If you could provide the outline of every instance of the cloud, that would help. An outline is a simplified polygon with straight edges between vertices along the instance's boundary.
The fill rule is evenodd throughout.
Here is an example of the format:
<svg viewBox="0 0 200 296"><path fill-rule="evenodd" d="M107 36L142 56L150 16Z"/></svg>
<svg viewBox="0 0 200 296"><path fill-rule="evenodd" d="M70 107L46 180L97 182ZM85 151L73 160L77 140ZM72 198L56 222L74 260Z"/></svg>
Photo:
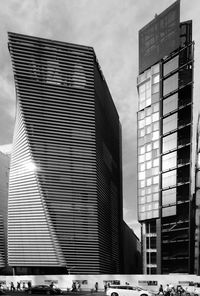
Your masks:
<svg viewBox="0 0 200 296"><path fill-rule="evenodd" d="M11 154L12 150L12 144L6 144L4 145L0 145L0 151L5 154Z"/></svg>

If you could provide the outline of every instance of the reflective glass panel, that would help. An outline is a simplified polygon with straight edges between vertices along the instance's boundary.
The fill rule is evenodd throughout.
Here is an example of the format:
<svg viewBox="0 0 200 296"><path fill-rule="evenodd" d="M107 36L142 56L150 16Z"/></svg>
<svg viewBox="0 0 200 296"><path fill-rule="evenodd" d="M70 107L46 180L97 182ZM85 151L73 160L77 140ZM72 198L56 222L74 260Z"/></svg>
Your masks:
<svg viewBox="0 0 200 296"><path fill-rule="evenodd" d="M154 201L158 201L159 199L159 194L158 193L154 193L153 195L153 199Z"/></svg>
<svg viewBox="0 0 200 296"><path fill-rule="evenodd" d="M153 141L159 139L159 131L156 131L152 133L152 139Z"/></svg>
<svg viewBox="0 0 200 296"><path fill-rule="evenodd" d="M155 131L159 129L159 122L155 122L154 124L153 122L153 131Z"/></svg>
<svg viewBox="0 0 200 296"><path fill-rule="evenodd" d="M147 163L146 161L146 168L149 169L152 167L152 161L148 161Z"/></svg>
<svg viewBox="0 0 200 296"><path fill-rule="evenodd" d="M146 161L145 160L145 159L144 155L140 155L138 159L139 159L139 163Z"/></svg>
<svg viewBox="0 0 200 296"><path fill-rule="evenodd" d="M159 103L154 104L152 106L153 112L155 112L159 111Z"/></svg>
<svg viewBox="0 0 200 296"><path fill-rule="evenodd" d="M158 191L159 190L159 186L156 184L157 185L153 185L152 188L152 192L154 192L154 193Z"/></svg>
<svg viewBox="0 0 200 296"><path fill-rule="evenodd" d="M147 152L151 151L152 147L152 144L150 143L146 145L146 150Z"/></svg>
<svg viewBox="0 0 200 296"><path fill-rule="evenodd" d="M159 83L155 84L152 86L152 93L154 94L158 92L159 92Z"/></svg>
<svg viewBox="0 0 200 296"><path fill-rule="evenodd" d="M175 74L164 80L163 85L163 94L164 96L177 89L178 89L178 73L175 73Z"/></svg>
<svg viewBox="0 0 200 296"><path fill-rule="evenodd" d="M149 117L146 117L145 122L146 126L147 125L151 124L151 116L147 116Z"/></svg>
<svg viewBox="0 0 200 296"><path fill-rule="evenodd" d="M144 154L145 152L145 146L141 146L140 148L139 146L139 154Z"/></svg>
<svg viewBox="0 0 200 296"><path fill-rule="evenodd" d="M154 74L159 72L160 71L159 66L159 64L157 64L153 66L152 66L151 70L152 68L152 73Z"/></svg>
<svg viewBox="0 0 200 296"><path fill-rule="evenodd" d="M144 127L145 125L145 120L143 119L141 120L139 120L138 125L139 129Z"/></svg>
<svg viewBox="0 0 200 296"><path fill-rule="evenodd" d="M152 76L152 83L155 84L159 82L159 73Z"/></svg>
<svg viewBox="0 0 200 296"><path fill-rule="evenodd" d="M152 183L152 179L151 178L147 178L147 183L146 181L147 186L150 186Z"/></svg>
<svg viewBox="0 0 200 296"><path fill-rule="evenodd" d="M176 177L177 173L176 175L177 171L175 170L168 172L162 174L162 184L163 188L164 188L176 185Z"/></svg>
<svg viewBox="0 0 200 296"><path fill-rule="evenodd" d="M165 137L164 136L162 140L163 142L163 153L164 153L170 150L178 148L177 147L177 133L174 133Z"/></svg>
<svg viewBox="0 0 200 296"><path fill-rule="evenodd" d="M159 113L157 112L153 114L152 117L152 121L154 122L159 120Z"/></svg>
<svg viewBox="0 0 200 296"><path fill-rule="evenodd" d="M141 180L145 179L145 172L140 172L139 175L139 180Z"/></svg>
<svg viewBox="0 0 200 296"><path fill-rule="evenodd" d="M171 189L162 191L162 204L163 206L168 205L174 203L176 203L176 188Z"/></svg>
<svg viewBox="0 0 200 296"><path fill-rule="evenodd" d="M153 167L159 166L159 158L157 158L153 160Z"/></svg>
<svg viewBox="0 0 200 296"><path fill-rule="evenodd" d="M139 164L139 171L144 171L145 169L145 163L141 163L143 164Z"/></svg>
<svg viewBox="0 0 200 296"><path fill-rule="evenodd" d="M159 210L154 210L152 214L153 214L153 218L159 217Z"/></svg>
<svg viewBox="0 0 200 296"><path fill-rule="evenodd" d="M152 132L152 126L150 125L149 124L146 128L146 134L148 134Z"/></svg>
<svg viewBox="0 0 200 296"><path fill-rule="evenodd" d="M154 149L159 148L159 141L155 141L154 143L153 141L153 147Z"/></svg>
<svg viewBox="0 0 200 296"><path fill-rule="evenodd" d="M152 176L155 175L157 175L159 172L159 168L157 167L153 168L152 169Z"/></svg>
<svg viewBox="0 0 200 296"><path fill-rule="evenodd" d="M168 113L173 111L177 109L178 107L178 93L175 93L175 94L163 100L163 115L169 114Z"/></svg>
<svg viewBox="0 0 200 296"><path fill-rule="evenodd" d="M176 206L171 206L173 207L167 207L162 209L162 216L164 217L173 216L171 215L176 215Z"/></svg>
<svg viewBox="0 0 200 296"><path fill-rule="evenodd" d="M167 62L163 65L163 72L164 76L168 74L178 68L179 64L179 57L178 55L176 56L172 59Z"/></svg>
<svg viewBox="0 0 200 296"><path fill-rule="evenodd" d="M139 137L143 137L145 134L145 129L143 128L138 130L138 135Z"/></svg>
<svg viewBox="0 0 200 296"><path fill-rule="evenodd" d="M154 178L153 176L153 184L158 184L159 182L159 176L155 176Z"/></svg>
<svg viewBox="0 0 200 296"><path fill-rule="evenodd" d="M176 167L177 163L177 153L176 151L171 153L170 153L163 156L162 159L162 170L168 170L168 169Z"/></svg>
<svg viewBox="0 0 200 296"><path fill-rule="evenodd" d="M151 194L152 190L152 188L151 187L147 187L146 190L146 194Z"/></svg>
<svg viewBox="0 0 200 296"><path fill-rule="evenodd" d="M174 114L163 119L163 134L164 134L173 130L177 128L177 113Z"/></svg>
<svg viewBox="0 0 200 296"><path fill-rule="evenodd" d="M143 119L145 115L144 111L140 111L138 114L138 119Z"/></svg>
<svg viewBox="0 0 200 296"><path fill-rule="evenodd" d="M150 116L151 114L151 107L149 107L145 109L145 112L146 116Z"/></svg>

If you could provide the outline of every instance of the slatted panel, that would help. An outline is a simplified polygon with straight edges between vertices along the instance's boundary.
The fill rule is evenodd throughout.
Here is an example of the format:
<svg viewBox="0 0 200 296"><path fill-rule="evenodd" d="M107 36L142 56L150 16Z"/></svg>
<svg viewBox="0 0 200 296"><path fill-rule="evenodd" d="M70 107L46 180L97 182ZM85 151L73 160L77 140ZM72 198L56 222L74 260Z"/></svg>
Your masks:
<svg viewBox="0 0 200 296"><path fill-rule="evenodd" d="M3 217L4 216L0 215L0 268L5 267L6 263L5 250L5 227L3 219Z"/></svg>
<svg viewBox="0 0 200 296"><path fill-rule="evenodd" d="M55 248L56 240L52 240L53 231L51 231L51 220L48 219L48 212L45 206L43 195L40 189L40 186L37 180L37 173L35 169L32 155L26 132L26 128L23 120L23 116L21 112L21 105L17 103L17 115L16 120L14 144L12 156L10 175L9 197L8 218L8 251L9 265L14 266L38 266L42 263L44 266L49 264L57 266L64 262L65 259L59 260L59 248Z"/></svg>

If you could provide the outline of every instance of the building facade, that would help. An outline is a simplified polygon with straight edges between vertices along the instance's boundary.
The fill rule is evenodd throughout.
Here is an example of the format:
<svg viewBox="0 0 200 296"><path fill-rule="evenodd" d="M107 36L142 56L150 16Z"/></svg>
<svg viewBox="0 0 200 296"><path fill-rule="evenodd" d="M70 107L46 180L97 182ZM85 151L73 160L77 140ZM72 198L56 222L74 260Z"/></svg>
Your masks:
<svg viewBox="0 0 200 296"><path fill-rule="evenodd" d="M95 55L93 48L22 35L14 33L9 33L9 49L12 61L17 99L16 122L15 126L9 185L8 224L8 257L9 265L13 267L16 274L54 274L70 272L76 274L122 273L122 248L120 240L122 228L122 180L121 147L121 127L119 118L103 75Z"/></svg>
<svg viewBox="0 0 200 296"><path fill-rule="evenodd" d="M191 188L192 138L192 128L193 58L192 21L180 22L180 1L177 1L139 31L139 74L137 82L139 100L138 108L138 218L142 226L143 272L149 274L194 273L194 202Z"/></svg>
<svg viewBox="0 0 200 296"><path fill-rule="evenodd" d="M123 242L124 262L124 274L142 274L142 270L141 243L139 239L131 228L124 222L123 223Z"/></svg>
<svg viewBox="0 0 200 296"><path fill-rule="evenodd" d="M9 163L10 159L9 156L4 154L5 153L0 152L0 204L0 254L0 274L1 274L5 273L8 264L7 263L7 222L8 202L8 183L9 167Z"/></svg>
<svg viewBox="0 0 200 296"><path fill-rule="evenodd" d="M194 266L194 270L197 275L200 275L200 251L199 253L200 247L200 113L198 116L198 120L196 130L196 139L195 144L196 142L196 146L195 153L196 151L195 158L195 189L194 193L195 207L195 242L194 259L195 257Z"/></svg>

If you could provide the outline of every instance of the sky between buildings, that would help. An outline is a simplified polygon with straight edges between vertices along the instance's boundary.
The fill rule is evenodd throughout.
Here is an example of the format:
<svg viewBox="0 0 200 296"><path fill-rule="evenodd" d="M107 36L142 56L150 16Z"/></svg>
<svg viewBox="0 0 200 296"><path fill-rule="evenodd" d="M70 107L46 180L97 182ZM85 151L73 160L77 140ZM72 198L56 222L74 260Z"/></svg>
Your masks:
<svg viewBox="0 0 200 296"><path fill-rule="evenodd" d="M137 210L136 193L137 189L136 176L137 171L136 162L136 155L137 149L136 145L137 133L136 125L137 99L136 78L138 74L138 31L158 14L176 1L173 0L0 0L0 115L0 150L6 151L12 142L15 114L15 105L16 101L13 74L7 44L7 35L8 31L79 44L93 47L95 51L119 114L122 126L123 146L123 185L124 207L124 219L139 237L141 228L137 222ZM194 123L196 123L197 113L199 108L200 92L200 44L200 0L181 0L181 21L193 19L193 40L195 40L194 105L195 114Z"/></svg>

